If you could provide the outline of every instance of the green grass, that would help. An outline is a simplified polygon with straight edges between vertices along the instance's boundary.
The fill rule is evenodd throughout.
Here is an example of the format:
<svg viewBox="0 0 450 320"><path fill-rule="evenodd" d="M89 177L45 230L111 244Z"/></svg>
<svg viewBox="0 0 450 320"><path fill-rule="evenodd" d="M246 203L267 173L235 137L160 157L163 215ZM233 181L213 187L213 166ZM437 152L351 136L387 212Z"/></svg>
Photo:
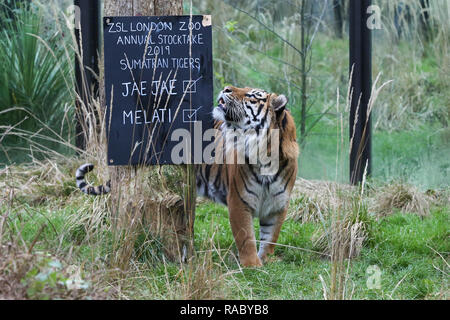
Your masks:
<svg viewBox="0 0 450 320"><path fill-rule="evenodd" d="M448 187L450 178L450 141L445 130L441 129L438 125L422 125L414 130L389 132L377 130L373 134L372 147L373 167L372 178L381 181L401 181L415 185L422 189L433 188L443 188ZM318 125L306 142L305 146L301 150L299 160L299 176L308 179L325 180L347 182L349 178L348 141L348 133L344 129L344 145L342 146L337 135L337 125L331 122ZM337 167L338 176L336 178L336 155L337 151L342 158Z"/></svg>
<svg viewBox="0 0 450 320"><path fill-rule="evenodd" d="M433 207L430 217L422 218L413 214L397 213L379 220L370 220L371 235L362 250L361 255L351 262L348 284L354 291L351 297L355 299L423 299L448 298L448 279L443 272L449 272L446 264L437 252L447 259L450 246L448 239L450 233L449 224L450 212L447 207ZM240 270L236 258L236 249L229 225L227 209L220 205L207 202L198 206L195 227L195 247L198 252L193 268L201 268L203 254L214 247L210 273L215 275L214 297L237 299L323 299L323 288L319 276L329 282L330 261L321 255L305 250L314 250L310 237L320 227L319 223L301 223L290 220L285 221L278 243L291 247L277 246L275 257L262 268ZM76 197L63 206L52 201L35 206L24 204L13 211L15 218L9 222L17 227L10 230L20 230L26 245L37 239L34 250L47 252L62 259L67 264L82 264L86 273L107 268L106 260L111 251L111 235L107 228L101 228L99 235L88 237L82 225L74 226L73 218L82 215L77 204L80 199ZM149 242L144 249L144 255L133 263L135 267L121 282L121 298L183 298L183 289L190 277L195 281L195 272L186 265L182 268L177 264L162 261L156 242ZM367 288L368 267L377 265L381 271L381 289L371 289ZM43 224L47 225L39 235L38 232Z"/></svg>
<svg viewBox="0 0 450 320"><path fill-rule="evenodd" d="M445 275L435 269L432 264L445 269L443 261L431 248L439 252L450 252L450 244L447 239L450 234L448 208L435 208L430 217L423 219L415 215L398 213L373 224L370 240L359 258L353 261L350 276L355 288L354 299L388 299L393 290L403 277L408 277L397 288L391 297L395 299L413 299L430 298L448 285ZM325 279L330 266L330 262L316 254L293 248L280 247L276 248L276 257L281 260L269 263L262 271L246 270L237 277L252 290L253 299L322 299L322 287L318 277L321 274ZM228 225L226 209L217 205L207 204L200 207L196 218L196 233L199 240L211 237L209 225L213 221L221 225L219 234L216 234L214 239L221 248L231 246L233 239ZM311 236L320 225L311 223L302 224L289 220L284 224L279 243L295 247L312 250ZM368 290L366 283L367 279L366 270L371 265L378 265L382 272L382 288L378 290ZM249 298L238 291L239 298ZM230 268L236 267L231 261Z"/></svg>
<svg viewBox="0 0 450 320"><path fill-rule="evenodd" d="M390 133L386 132L376 132L374 135L373 158L374 156L374 177L383 180L399 180L407 182L423 188L440 188L448 186L448 182L450 178L450 142L439 128L438 126L422 126L413 131L406 132L400 131Z"/></svg>

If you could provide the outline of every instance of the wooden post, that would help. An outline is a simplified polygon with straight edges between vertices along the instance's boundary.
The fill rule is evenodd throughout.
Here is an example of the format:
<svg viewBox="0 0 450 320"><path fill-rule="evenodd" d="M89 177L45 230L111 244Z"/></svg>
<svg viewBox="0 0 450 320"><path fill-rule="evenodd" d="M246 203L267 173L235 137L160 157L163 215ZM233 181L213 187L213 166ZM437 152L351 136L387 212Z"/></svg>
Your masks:
<svg viewBox="0 0 450 320"><path fill-rule="evenodd" d="M371 94L372 81L371 42L371 31L367 26L367 22L368 16L367 9L371 4L371 0L350 0L350 73L353 73L351 84L353 90L350 113L350 139L351 143L350 148L350 183L355 184L362 182L365 169L367 165L367 174L371 174L371 119L368 113L368 105Z"/></svg>
<svg viewBox="0 0 450 320"><path fill-rule="evenodd" d="M184 191L182 197L170 192L158 195L148 189L145 179L149 179L150 172L158 169L151 167L110 167L111 185L111 203L112 211L117 217L118 229L123 231L120 237L128 237L128 242L134 243L135 234L132 229L136 227L136 220L144 221L144 228L148 230L162 242L166 255L173 260L183 261L193 253L193 231L195 211L195 179L193 166L189 164L184 172ZM104 16L142 16L165 15L181 15L183 10L182 0L156 0L152 1L142 0L104 0ZM115 264L123 269L127 267L127 261L131 247L126 243L117 249L123 252L118 254ZM184 170L181 166L173 170Z"/></svg>

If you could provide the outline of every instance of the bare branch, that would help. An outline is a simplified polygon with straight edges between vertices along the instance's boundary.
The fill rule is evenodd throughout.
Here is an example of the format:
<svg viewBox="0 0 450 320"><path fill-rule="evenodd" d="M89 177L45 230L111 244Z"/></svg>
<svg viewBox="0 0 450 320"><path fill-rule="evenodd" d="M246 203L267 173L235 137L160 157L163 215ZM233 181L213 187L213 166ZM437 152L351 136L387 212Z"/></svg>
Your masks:
<svg viewBox="0 0 450 320"><path fill-rule="evenodd" d="M281 41L285 43L301 55L303 55L302 51L300 50L287 40L281 36L276 32L270 28L265 24L259 20L259 19L242 9L235 7L235 9L247 15L254 20L264 27L264 28L268 30L281 40Z"/></svg>

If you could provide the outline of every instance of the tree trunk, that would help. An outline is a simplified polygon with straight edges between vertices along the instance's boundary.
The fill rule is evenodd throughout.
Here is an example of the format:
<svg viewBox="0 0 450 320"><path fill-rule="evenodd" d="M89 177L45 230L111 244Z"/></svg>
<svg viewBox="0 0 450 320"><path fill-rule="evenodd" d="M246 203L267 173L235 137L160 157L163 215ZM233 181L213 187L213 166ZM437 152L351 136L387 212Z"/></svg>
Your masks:
<svg viewBox="0 0 450 320"><path fill-rule="evenodd" d="M343 36L343 28L342 9L342 0L333 0L334 17L335 23L336 35L338 38L342 38Z"/></svg>
<svg viewBox="0 0 450 320"><path fill-rule="evenodd" d="M181 167L163 168L172 171L179 177L184 177L183 187L184 191L178 194L166 188L164 192L156 191L154 185L165 185L164 181L159 180L156 184L150 179L162 178L163 167L146 167L140 166L135 168L129 167L110 167L111 185L111 211L115 219L115 243L116 247L115 254L112 258L112 263L123 270L128 267L128 262L133 253L135 241L142 228L150 234L150 240L155 239L163 245L164 252L169 259L182 261L193 252L193 226L195 211L195 186L192 166L188 166L186 171ZM104 0L104 16L142 16L165 15L182 15L182 0ZM182 183L178 179L177 183Z"/></svg>

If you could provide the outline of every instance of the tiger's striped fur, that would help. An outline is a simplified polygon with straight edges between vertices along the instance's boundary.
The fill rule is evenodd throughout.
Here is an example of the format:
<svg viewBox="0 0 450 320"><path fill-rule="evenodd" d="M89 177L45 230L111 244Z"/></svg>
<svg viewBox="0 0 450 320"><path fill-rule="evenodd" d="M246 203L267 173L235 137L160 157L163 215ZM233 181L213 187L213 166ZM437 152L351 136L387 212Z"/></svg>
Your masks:
<svg viewBox="0 0 450 320"><path fill-rule="evenodd" d="M230 223L237 247L239 251L240 261L243 266L260 266L267 256L272 253L287 212L291 192L293 188L297 172L298 145L296 141L296 131L293 119L286 107L287 99L284 95L278 96L258 89L230 87L225 87L219 96L219 106L214 109L213 115L220 133L216 140L220 144L229 131L235 129L243 130L245 137L245 146L250 145L262 137L258 136L262 130L280 129L279 141L269 141L268 149L278 147L280 156L278 170L271 175L261 175L262 163L227 164L224 160L223 164L205 164L196 166L197 186L198 194L205 196L215 201L228 206ZM260 246L257 252L252 218L258 218L260 225ZM233 145L225 145L225 154L238 153Z"/></svg>
<svg viewBox="0 0 450 320"><path fill-rule="evenodd" d="M279 166L276 172L270 175L261 173L264 165L259 162L255 163L231 164L224 161L220 163L196 165L197 193L228 206L231 227L239 253L240 261L243 266L261 266L269 254L272 254L287 212L291 192L293 188L297 172L298 145L296 141L296 133L295 124L290 112L286 109L287 99L284 95L278 95L257 89L245 88L239 88L228 86L219 95L219 105L214 109L213 114L219 134L216 138L217 149L222 145L224 149L223 155L230 155L236 159L237 151L232 144L223 143L228 132L239 128L243 133L247 152L248 146L254 144L263 139L261 133L265 131L279 130L279 141L272 141L268 139L267 150L271 153L274 147L279 149ZM110 181L104 186L93 187L86 184L84 176L94 168L93 164L84 164L76 171L77 185L84 193L91 195L100 195L110 192ZM260 247L257 253L253 224L253 218L258 218L260 226ZM245 154L246 161L249 155Z"/></svg>
<svg viewBox="0 0 450 320"><path fill-rule="evenodd" d="M87 163L88 164L84 164L77 169L76 174L76 179L77 187L83 192L89 195L101 195L106 194L110 192L110 181L107 182L105 186L101 185L96 187L88 185L85 180L85 175L89 172L93 170L94 166L93 164Z"/></svg>

